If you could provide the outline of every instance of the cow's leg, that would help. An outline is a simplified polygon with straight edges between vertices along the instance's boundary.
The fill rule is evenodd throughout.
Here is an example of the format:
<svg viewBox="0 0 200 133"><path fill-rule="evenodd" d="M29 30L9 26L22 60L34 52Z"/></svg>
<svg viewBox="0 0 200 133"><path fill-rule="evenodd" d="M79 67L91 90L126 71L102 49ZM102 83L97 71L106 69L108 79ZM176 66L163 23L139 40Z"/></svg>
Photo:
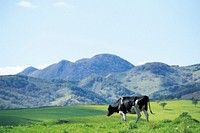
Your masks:
<svg viewBox="0 0 200 133"><path fill-rule="evenodd" d="M121 119L122 121L126 121L126 114L121 111L119 111L119 114L123 117Z"/></svg>
<svg viewBox="0 0 200 133"><path fill-rule="evenodd" d="M141 116L140 109L139 111L139 106L136 104L134 107L135 111L137 115L136 123L137 123Z"/></svg>
<svg viewBox="0 0 200 133"><path fill-rule="evenodd" d="M148 122L149 121L148 116L149 116L147 111L145 110L143 111L146 117L146 121Z"/></svg>

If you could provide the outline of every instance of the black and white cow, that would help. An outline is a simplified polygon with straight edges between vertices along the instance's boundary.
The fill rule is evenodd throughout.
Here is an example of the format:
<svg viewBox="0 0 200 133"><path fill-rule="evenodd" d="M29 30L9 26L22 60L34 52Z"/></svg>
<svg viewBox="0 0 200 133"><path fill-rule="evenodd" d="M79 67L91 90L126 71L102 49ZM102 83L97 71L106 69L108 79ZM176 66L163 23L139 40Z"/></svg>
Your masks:
<svg viewBox="0 0 200 133"><path fill-rule="evenodd" d="M111 105L109 105L108 110L107 116L111 116L112 114L116 112L120 114L122 116L122 120L126 121L126 113L138 114L137 115L136 123L140 119L141 115L141 113L139 112L143 111L146 117L146 121L148 122L149 121L148 116L148 111L147 113L148 108L148 104L149 102L149 107L151 114L154 114L151 109L150 105L150 101L148 96L132 96L128 97L123 97L117 100L117 102Z"/></svg>

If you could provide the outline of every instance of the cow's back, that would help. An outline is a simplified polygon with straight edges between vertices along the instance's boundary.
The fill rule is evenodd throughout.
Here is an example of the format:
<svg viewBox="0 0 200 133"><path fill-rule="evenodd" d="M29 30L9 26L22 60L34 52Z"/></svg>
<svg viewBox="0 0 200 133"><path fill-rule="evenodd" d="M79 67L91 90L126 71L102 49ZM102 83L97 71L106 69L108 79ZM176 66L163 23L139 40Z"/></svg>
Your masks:
<svg viewBox="0 0 200 133"><path fill-rule="evenodd" d="M127 112L131 112L131 108L135 105L136 97L134 96L130 96L132 97L123 97L123 102L122 103Z"/></svg>
<svg viewBox="0 0 200 133"><path fill-rule="evenodd" d="M148 105L149 99L149 97L145 95L146 96L137 96L123 97L123 104L126 109L126 111L131 112L131 109L134 105L135 107L136 102L139 106L139 109L142 110L143 109L147 110L148 108L147 103Z"/></svg>

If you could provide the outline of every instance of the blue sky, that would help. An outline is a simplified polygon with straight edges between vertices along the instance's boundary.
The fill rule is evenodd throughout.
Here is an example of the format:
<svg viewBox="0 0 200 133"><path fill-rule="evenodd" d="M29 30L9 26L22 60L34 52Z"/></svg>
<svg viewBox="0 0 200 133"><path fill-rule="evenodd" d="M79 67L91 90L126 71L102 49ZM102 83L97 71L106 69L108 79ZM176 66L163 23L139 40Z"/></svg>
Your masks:
<svg viewBox="0 0 200 133"><path fill-rule="evenodd" d="M120 0L36 0L0 0L0 75L13 74L18 72L29 66L33 66L39 68L43 68L48 65L55 63L63 59L68 60L73 62L82 58L89 58L97 54L106 53L115 54L127 60L136 66L148 62L162 62L171 65L176 65L185 66L200 63L200 56L199 52L200 48L200 0L128 0L124 1Z"/></svg>

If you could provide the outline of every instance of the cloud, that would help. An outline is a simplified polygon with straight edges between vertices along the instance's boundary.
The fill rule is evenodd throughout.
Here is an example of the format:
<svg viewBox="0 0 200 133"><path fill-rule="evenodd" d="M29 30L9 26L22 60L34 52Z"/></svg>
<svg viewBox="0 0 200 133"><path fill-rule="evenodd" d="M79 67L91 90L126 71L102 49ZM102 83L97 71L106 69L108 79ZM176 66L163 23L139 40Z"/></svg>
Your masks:
<svg viewBox="0 0 200 133"><path fill-rule="evenodd" d="M67 2L60 1L58 2L53 3L53 6L61 8L73 8L73 6L66 3Z"/></svg>
<svg viewBox="0 0 200 133"><path fill-rule="evenodd" d="M135 64L137 65L143 65L149 62L152 62L150 61L145 60L137 63Z"/></svg>
<svg viewBox="0 0 200 133"><path fill-rule="evenodd" d="M28 1L23 0L17 3L17 5L21 7L28 8L35 8L39 6L35 5Z"/></svg>
<svg viewBox="0 0 200 133"><path fill-rule="evenodd" d="M18 73L22 71L26 68L30 66L15 66L13 67L0 67L0 75L13 75ZM35 68L42 69L46 67L50 65L48 64L44 65L40 65Z"/></svg>
<svg viewBox="0 0 200 133"><path fill-rule="evenodd" d="M11 75L16 74L22 71L27 67L25 66L17 66L15 67L1 67L0 70L0 75Z"/></svg>

